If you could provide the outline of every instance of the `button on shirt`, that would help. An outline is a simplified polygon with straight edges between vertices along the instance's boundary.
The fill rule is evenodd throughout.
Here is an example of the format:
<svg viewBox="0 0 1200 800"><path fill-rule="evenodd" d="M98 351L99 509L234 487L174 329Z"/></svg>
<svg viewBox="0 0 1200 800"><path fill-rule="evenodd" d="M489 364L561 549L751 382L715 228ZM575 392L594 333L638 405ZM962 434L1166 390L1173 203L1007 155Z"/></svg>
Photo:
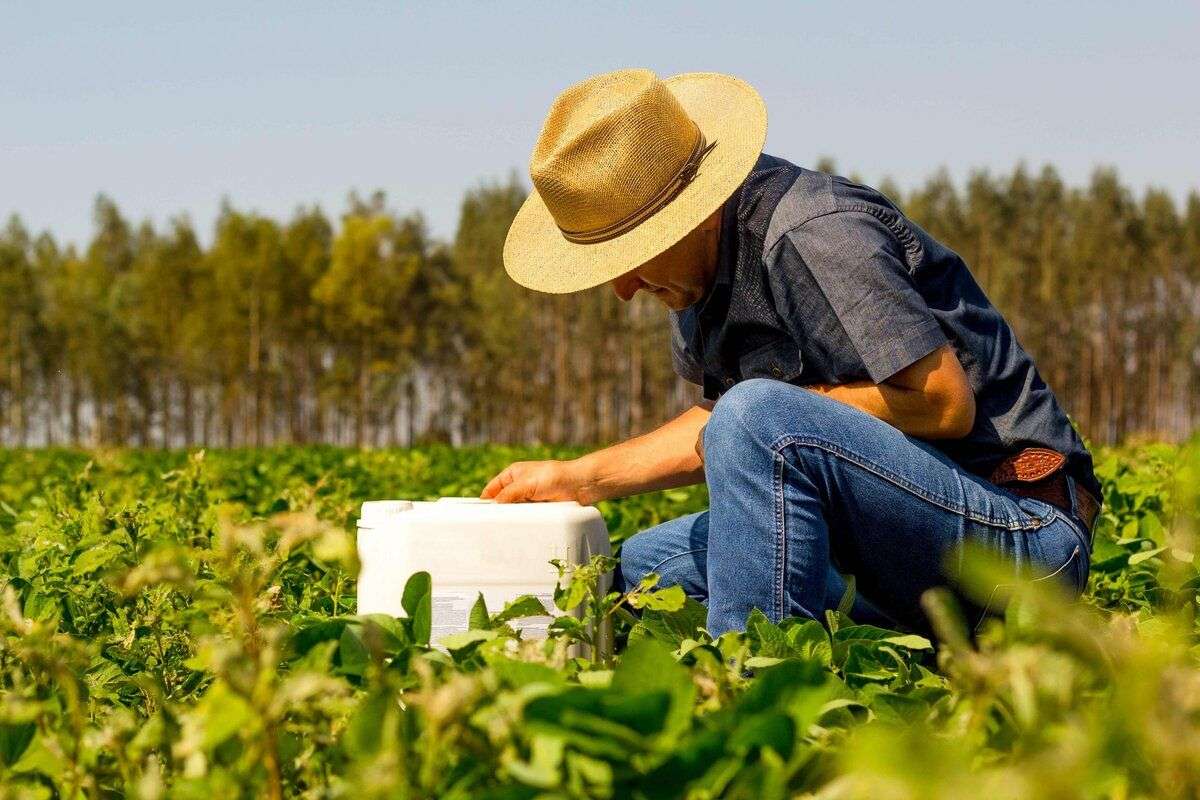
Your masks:
<svg viewBox="0 0 1200 800"><path fill-rule="evenodd" d="M1096 496L1100 495L1090 456L1055 397L1001 315L986 297L961 258L905 217L891 201L874 189L763 154L748 178L726 204L722 217L717 271L712 286L696 305L670 314L673 364L678 375L701 386L706 399L716 399L740 380L763 376L796 384L834 384L866 379L879 384L948 342L953 347L976 395L976 420L967 438L929 442L972 472L986 476L999 460L1028 446L1048 447L1067 455L1067 471Z"/></svg>

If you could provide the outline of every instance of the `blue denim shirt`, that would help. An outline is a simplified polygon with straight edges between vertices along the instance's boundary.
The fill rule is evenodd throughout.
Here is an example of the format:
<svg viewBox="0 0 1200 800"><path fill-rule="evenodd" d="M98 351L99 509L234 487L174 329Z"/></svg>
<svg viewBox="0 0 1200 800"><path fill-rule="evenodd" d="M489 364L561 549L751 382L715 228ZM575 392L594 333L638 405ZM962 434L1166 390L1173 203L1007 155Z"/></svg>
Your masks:
<svg viewBox="0 0 1200 800"><path fill-rule="evenodd" d="M767 376L799 385L869 380L878 384L946 343L952 344L976 395L976 419L966 438L929 442L968 470L986 476L999 460L1027 446L1049 447L1068 456L1067 471L1096 497L1101 496L1091 457L1056 398L1002 316L983 293L960 256L931 237L878 191L842 178L799 167L765 153L723 210L716 278L702 300L671 316L673 364L678 375L703 387L706 399L716 399L738 380Z"/></svg>

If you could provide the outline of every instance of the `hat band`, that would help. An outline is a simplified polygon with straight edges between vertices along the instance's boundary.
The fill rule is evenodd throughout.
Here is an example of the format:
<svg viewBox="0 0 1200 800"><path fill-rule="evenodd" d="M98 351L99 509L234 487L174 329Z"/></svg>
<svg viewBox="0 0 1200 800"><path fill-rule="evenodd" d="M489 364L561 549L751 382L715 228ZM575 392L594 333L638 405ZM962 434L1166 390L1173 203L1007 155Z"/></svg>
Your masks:
<svg viewBox="0 0 1200 800"><path fill-rule="evenodd" d="M569 231L560 227L561 234L570 242L581 244L599 243L615 238L634 228L668 204L694 179L701 163L707 154L718 142L708 144L702 132L697 128L697 141L690 155L677 173L656 195L625 218L604 227L588 231Z"/></svg>

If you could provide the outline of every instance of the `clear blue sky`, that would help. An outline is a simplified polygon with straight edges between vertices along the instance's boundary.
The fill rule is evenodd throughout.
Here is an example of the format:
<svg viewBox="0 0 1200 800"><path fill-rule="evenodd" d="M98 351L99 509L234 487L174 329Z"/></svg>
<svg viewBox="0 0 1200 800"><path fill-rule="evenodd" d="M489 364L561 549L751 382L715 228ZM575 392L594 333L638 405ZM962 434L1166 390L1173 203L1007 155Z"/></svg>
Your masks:
<svg viewBox="0 0 1200 800"><path fill-rule="evenodd" d="M1200 180L1200 2L1054 2L656 3L591 5L581 10L573 3L473 4L327 3L41 3L0 1L0 215L18 211L30 226L76 242L88 239L93 197L108 192L129 216L160 221L188 212L206 239L223 195L242 208L285 217L299 204L318 202L332 215L342 212L348 190L382 188L398 210L421 209L436 236L451 237L464 189L525 167L544 114L557 91L589 74L629 66L648 66L663 75L695 70L723 71L747 79L765 96L769 116L768 151L805 165L824 154L835 157L840 170L876 183L887 174L909 188L944 164L960 180L974 166L1006 171L1022 158L1035 167L1050 161L1073 183L1085 183L1096 164L1113 164L1133 187L1164 186L1181 200Z"/></svg>

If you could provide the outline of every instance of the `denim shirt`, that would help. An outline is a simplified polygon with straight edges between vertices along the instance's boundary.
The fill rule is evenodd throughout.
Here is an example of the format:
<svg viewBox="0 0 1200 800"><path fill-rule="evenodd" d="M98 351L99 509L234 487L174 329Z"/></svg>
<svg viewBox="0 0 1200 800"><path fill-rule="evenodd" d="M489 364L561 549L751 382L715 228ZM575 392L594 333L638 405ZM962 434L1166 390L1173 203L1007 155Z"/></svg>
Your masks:
<svg viewBox="0 0 1200 800"><path fill-rule="evenodd" d="M975 424L966 438L928 442L969 471L986 476L1001 459L1028 446L1049 447L1067 456L1067 471L1096 497L1101 496L1091 457L1056 398L1002 316L983 293L960 256L931 237L878 191L842 178L799 167L764 153L747 179L725 205L722 217L717 272L705 296L691 307L670 314L673 365L678 375L703 387L704 398L714 400L740 380L763 376L799 385L867 380L879 383L949 342L968 376L976 401Z"/></svg>

